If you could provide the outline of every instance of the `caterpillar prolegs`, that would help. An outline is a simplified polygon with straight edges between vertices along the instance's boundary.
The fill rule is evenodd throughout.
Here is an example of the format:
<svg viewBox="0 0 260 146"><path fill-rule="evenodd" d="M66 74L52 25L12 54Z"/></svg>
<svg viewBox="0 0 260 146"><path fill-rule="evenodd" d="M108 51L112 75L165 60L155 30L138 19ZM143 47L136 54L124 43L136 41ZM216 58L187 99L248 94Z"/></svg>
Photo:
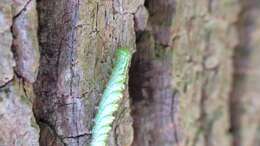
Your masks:
<svg viewBox="0 0 260 146"><path fill-rule="evenodd" d="M111 129L112 123L115 118L113 115L114 112L118 110L119 106L119 102L120 100L123 96L123 91L125 88L125 82L127 78L127 75L129 66L131 59L132 54L129 49L125 48L121 48L116 51L116 61L115 61L111 76L105 89L102 96L96 116L94 122L94 126L92 130L92 137L91 141L90 146L105 146Z"/></svg>

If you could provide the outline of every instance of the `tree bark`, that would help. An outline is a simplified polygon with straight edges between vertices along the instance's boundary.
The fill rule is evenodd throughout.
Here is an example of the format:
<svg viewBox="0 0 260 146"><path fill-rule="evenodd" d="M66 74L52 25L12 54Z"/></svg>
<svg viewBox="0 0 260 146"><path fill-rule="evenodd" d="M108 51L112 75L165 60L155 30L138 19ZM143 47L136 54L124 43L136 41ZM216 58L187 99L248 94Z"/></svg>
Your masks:
<svg viewBox="0 0 260 146"><path fill-rule="evenodd" d="M146 0L145 5L148 10L148 20L146 28L137 32L137 52L134 57L130 74L130 95L133 99L132 105L134 124L134 140L133 145L157 145L202 146L231 145L235 146L244 145L258 146L260 144L259 139L259 119L252 115L259 115L259 101L257 98L259 94L258 86L259 74L258 66L256 65L259 47L258 45L259 21L256 15L259 11L259 2L255 0L246 1L240 1L232 0L228 1L202 0L195 1L185 0L172 0L160 1ZM167 54L172 54L171 58L167 60ZM142 14L139 17L145 18Z"/></svg>
<svg viewBox="0 0 260 146"><path fill-rule="evenodd" d="M114 59L114 52L119 47L129 47L134 54L129 73L129 82L111 131L108 143L109 146L228 146L260 146L260 107L259 94L260 81L259 50L260 20L258 16L260 12L260 1L254 0L105 0L0 0L0 146L83 146L89 144L91 137L91 130L100 99L111 72Z"/></svg>
<svg viewBox="0 0 260 146"><path fill-rule="evenodd" d="M35 84L34 89L37 95L34 108L36 118L41 129L40 138L40 144L44 146L53 145L62 145L79 146L88 145L91 137L90 133L97 106L111 71L113 58L116 48L121 47L127 47L133 50L135 49L135 37L133 15L137 8L143 2L135 1L86 1L64 0L59 1L47 0L42 0L37 2L37 7L39 18L39 31L38 31L41 54L40 66L37 80ZM131 124L133 119L130 116L129 99L126 92L126 96L122 102L116 121L115 120L109 141L109 145L113 146L118 145L123 145L127 146L131 144L132 130Z"/></svg>
<svg viewBox="0 0 260 146"><path fill-rule="evenodd" d="M7 146L35 146L39 145L38 139L39 137L39 129L32 112L32 102L34 99L32 85L36 78L39 58L38 47L37 30L38 22L37 24L36 4L34 0L25 1L27 0L15 1L4 0L0 2L0 76L0 145Z"/></svg>

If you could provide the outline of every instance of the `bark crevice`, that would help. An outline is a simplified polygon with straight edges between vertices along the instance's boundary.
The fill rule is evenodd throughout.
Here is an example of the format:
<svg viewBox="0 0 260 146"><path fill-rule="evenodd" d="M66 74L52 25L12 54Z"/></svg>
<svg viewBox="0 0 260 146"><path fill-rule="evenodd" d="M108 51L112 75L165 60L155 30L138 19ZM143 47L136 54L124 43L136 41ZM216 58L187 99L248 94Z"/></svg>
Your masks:
<svg viewBox="0 0 260 146"><path fill-rule="evenodd" d="M25 4L23 8L16 14L13 16L13 20L20 16L23 12L27 10L28 5L32 2L32 0L28 0Z"/></svg>
<svg viewBox="0 0 260 146"><path fill-rule="evenodd" d="M134 139L133 146L153 146L162 145L166 146L179 145L179 139L180 139L178 123L178 102L179 98L177 89L173 87L172 64L172 36L170 32L172 31L172 23L175 12L175 1L173 0L162 1L152 0L145 0L145 7L139 7L135 14L136 38L137 51L135 53L132 60L129 76L129 93L132 98L132 114L134 121L133 128L134 126ZM143 21L147 19L147 22Z"/></svg>
<svg viewBox="0 0 260 146"><path fill-rule="evenodd" d="M242 135L242 130L244 125L242 124L243 110L245 109L243 101L246 99L241 99L247 94L247 84L250 72L250 66L252 62L251 58L253 50L257 48L252 47L252 29L254 25L255 21L252 15L254 10L260 7L260 3L256 0L249 1L243 0L239 2L241 6L240 11L237 17L238 19L236 23L236 28L238 32L238 38L239 42L234 49L233 62L233 69L234 67L233 76L233 81L232 83L229 101L230 125L230 132L232 136L232 146L241 146L245 142Z"/></svg>
<svg viewBox="0 0 260 146"><path fill-rule="evenodd" d="M39 1L37 4L37 8L39 15L39 31L38 31L41 56L39 72L36 83L34 85L34 90L36 94L36 100L34 106L34 112L38 121L45 121L52 127L41 127L42 134L51 135L52 131L54 131L54 136L58 137L54 143L54 145L59 145L60 141L63 145L80 146L85 144L88 138L87 131L87 125L85 111L85 98L78 98L83 95L80 90L80 82L82 79L82 70L77 61L78 57L77 50L78 45L79 45L77 33L78 29L77 28L79 17L79 1L72 0L68 1ZM53 140L51 137L41 136L40 141L41 145L46 145ZM51 131L46 129L53 129Z"/></svg>

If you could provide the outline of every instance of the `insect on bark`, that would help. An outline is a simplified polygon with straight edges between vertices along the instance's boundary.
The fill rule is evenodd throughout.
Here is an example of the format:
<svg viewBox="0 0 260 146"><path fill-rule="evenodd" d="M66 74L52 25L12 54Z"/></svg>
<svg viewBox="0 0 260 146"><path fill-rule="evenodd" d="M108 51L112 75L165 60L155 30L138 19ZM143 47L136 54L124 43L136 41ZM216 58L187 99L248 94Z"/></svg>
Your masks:
<svg viewBox="0 0 260 146"><path fill-rule="evenodd" d="M128 70L131 59L132 54L129 49L125 48L121 48L116 51L116 61L115 61L113 70L107 85L103 93L96 116L94 122L94 126L92 130L92 137L91 141L90 146L106 146L107 138L108 140L109 133L112 128L112 122L113 122L115 118L113 114L114 114L114 112L118 110L119 106L119 101L122 99L123 95L123 91L125 88L125 84L127 77Z"/></svg>

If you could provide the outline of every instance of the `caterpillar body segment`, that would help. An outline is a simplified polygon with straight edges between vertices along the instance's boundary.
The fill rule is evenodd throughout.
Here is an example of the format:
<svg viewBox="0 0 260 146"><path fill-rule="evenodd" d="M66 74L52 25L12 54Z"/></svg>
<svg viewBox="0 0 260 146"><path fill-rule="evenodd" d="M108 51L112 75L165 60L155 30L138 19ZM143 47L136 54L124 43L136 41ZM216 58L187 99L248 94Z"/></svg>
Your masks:
<svg viewBox="0 0 260 146"><path fill-rule="evenodd" d="M129 49L125 48L121 48L116 51L116 61L115 61L111 76L105 89L100 101L98 111L94 121L94 126L92 130L92 137L91 141L90 146L106 146L107 140L109 133L112 128L112 124L115 118L113 115L115 111L117 111L119 107L119 103L123 96L123 92L125 88L125 84L127 77L128 70L131 59L132 54Z"/></svg>

